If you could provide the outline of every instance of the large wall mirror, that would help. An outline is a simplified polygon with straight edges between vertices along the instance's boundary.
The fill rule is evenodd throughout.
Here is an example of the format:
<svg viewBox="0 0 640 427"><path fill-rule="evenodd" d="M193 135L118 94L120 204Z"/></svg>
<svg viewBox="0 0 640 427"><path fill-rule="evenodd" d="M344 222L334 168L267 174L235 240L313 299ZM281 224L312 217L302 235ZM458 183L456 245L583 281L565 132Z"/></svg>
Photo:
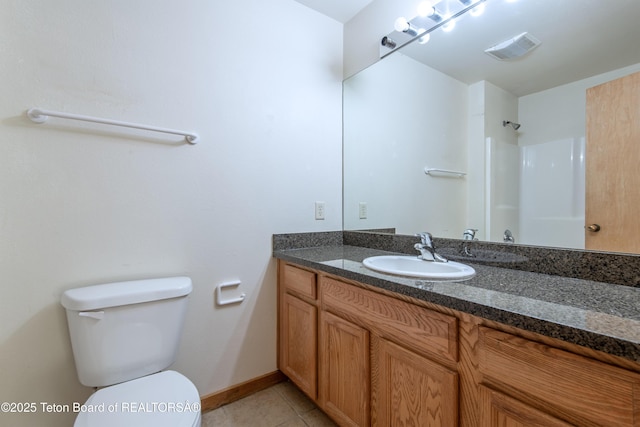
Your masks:
<svg viewBox="0 0 640 427"><path fill-rule="evenodd" d="M589 162L587 111L589 102L602 106L609 105L598 96L588 101L589 89L640 72L640 0L486 0L482 16L460 16L452 32L435 29L425 45L414 41L344 81L344 230L390 230L403 235L429 230L435 237L462 238L465 229L476 229L479 240L503 242L508 229L517 244L640 253L623 246L593 247L587 243L591 218L585 218L591 183L601 181L606 172ZM541 43L522 57L500 61L484 51L525 33ZM640 151L637 128L640 118L637 111L639 86L635 82L620 89L623 94L635 93L635 106L624 106L624 120L610 120L623 128L622 137L636 139L632 155ZM640 208L629 203L640 194L639 187L623 189L619 182L592 191L619 196L628 212ZM436 4L437 10L445 12L448 3L461 0L443 0ZM615 227L600 218L601 235ZM616 106L599 108L618 117L622 116ZM603 144L599 154L605 156L611 151ZM628 159L631 153L617 150L617 155ZM618 168L622 161L609 159L609 164ZM628 125L635 123L636 130L627 133Z"/></svg>

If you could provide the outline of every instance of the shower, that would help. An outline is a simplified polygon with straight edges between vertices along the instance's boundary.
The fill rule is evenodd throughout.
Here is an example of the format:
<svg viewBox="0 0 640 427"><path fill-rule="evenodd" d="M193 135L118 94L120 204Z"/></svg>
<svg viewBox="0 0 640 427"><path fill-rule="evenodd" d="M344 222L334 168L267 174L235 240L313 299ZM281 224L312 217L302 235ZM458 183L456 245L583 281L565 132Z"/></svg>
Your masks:
<svg viewBox="0 0 640 427"><path fill-rule="evenodd" d="M502 121L503 127L507 127L509 124L514 130L518 130L521 126L521 124L509 121Z"/></svg>

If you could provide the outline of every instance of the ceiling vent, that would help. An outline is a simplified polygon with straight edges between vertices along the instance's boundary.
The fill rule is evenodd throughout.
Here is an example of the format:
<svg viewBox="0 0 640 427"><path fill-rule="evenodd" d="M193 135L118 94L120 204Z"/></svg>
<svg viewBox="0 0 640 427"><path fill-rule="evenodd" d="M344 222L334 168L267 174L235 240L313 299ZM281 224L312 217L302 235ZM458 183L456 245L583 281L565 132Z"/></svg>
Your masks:
<svg viewBox="0 0 640 427"><path fill-rule="evenodd" d="M509 60L521 57L525 55L542 43L542 42L530 34L526 32L500 43L485 50L484 52L498 60Z"/></svg>

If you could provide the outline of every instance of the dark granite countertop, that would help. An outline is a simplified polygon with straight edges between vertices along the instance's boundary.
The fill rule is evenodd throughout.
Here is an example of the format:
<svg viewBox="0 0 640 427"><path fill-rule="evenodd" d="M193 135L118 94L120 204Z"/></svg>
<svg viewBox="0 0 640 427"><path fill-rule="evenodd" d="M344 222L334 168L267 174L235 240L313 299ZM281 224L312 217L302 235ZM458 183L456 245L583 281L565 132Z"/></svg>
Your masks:
<svg viewBox="0 0 640 427"><path fill-rule="evenodd" d="M476 271L476 276L465 281L438 282L387 275L369 270L361 264L365 257L395 253L376 249L331 243L332 245L298 249L274 249L274 257L311 268L470 314L632 360L640 363L640 288L573 278L494 267L468 262Z"/></svg>

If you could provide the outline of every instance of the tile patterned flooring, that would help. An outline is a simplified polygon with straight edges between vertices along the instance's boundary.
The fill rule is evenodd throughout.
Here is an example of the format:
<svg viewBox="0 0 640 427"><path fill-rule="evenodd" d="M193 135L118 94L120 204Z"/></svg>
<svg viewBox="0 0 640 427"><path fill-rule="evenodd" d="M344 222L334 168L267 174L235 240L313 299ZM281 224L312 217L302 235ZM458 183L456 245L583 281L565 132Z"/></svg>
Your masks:
<svg viewBox="0 0 640 427"><path fill-rule="evenodd" d="M291 383L287 381L278 384L237 401L208 412L202 413L202 427L332 427L337 425L315 406L313 402L309 399Z"/></svg>

